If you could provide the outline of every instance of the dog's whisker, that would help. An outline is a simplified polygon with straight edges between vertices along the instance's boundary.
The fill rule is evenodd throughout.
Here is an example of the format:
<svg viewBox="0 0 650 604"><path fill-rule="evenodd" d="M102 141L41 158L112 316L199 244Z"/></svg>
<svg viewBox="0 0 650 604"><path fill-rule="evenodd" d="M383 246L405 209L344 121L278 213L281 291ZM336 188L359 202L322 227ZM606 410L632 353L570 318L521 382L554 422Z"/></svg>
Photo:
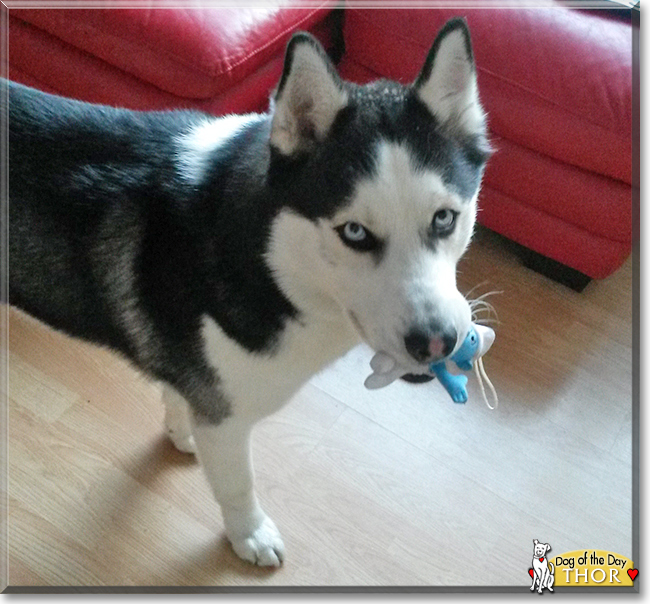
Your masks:
<svg viewBox="0 0 650 604"><path fill-rule="evenodd" d="M476 301L474 301L469 304L471 309L474 310L484 310L493 311L494 309L493 305L484 301L480 300Z"/></svg>
<svg viewBox="0 0 650 604"><path fill-rule="evenodd" d="M485 325L489 324L500 325L501 323L498 319L492 318L487 318L483 319L477 319L473 322L475 322L478 324Z"/></svg>
<svg viewBox="0 0 650 604"><path fill-rule="evenodd" d="M493 291L486 292L480 296L477 297L476 300L482 300L490 296L495 295L502 294L505 292L497 290L491 290Z"/></svg>
<svg viewBox="0 0 650 604"><path fill-rule="evenodd" d="M470 307L472 314L473 320L477 319L483 315L487 315L486 319L490 319L493 315L498 323L498 315L493 305L489 303L484 300L475 300L470 302Z"/></svg>
<svg viewBox="0 0 650 604"><path fill-rule="evenodd" d="M488 282L487 280L477 284L468 291L465 296L467 298L477 289L487 284Z"/></svg>
<svg viewBox="0 0 650 604"><path fill-rule="evenodd" d="M496 310L492 304L485 299L491 296L504 293L502 292L504 291L492 290L468 300L472 316L472 321L479 321L483 323L494 322L500 324ZM470 290L467 295L466 298L479 287L488 282L482 282Z"/></svg>
<svg viewBox="0 0 650 604"><path fill-rule="evenodd" d="M494 313L491 309L487 308L473 308L472 310L472 314L477 316L481 314L486 314L489 316Z"/></svg>
<svg viewBox="0 0 650 604"><path fill-rule="evenodd" d="M491 306L491 304L485 300L481 299L474 299L468 301L471 307L472 306Z"/></svg>

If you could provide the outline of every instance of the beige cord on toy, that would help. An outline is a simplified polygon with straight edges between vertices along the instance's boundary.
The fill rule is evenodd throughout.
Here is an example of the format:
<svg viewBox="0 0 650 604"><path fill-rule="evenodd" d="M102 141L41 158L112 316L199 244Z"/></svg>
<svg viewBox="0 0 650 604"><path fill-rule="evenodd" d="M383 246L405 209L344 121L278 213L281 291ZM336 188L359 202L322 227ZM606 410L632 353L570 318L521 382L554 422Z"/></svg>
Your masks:
<svg viewBox="0 0 650 604"><path fill-rule="evenodd" d="M498 407L498 397L496 391L485 370L482 357L480 357L474 362L473 366L482 395L485 402L489 409L493 410ZM483 384L483 379L485 380L492 394L494 405L492 406L489 401Z"/></svg>

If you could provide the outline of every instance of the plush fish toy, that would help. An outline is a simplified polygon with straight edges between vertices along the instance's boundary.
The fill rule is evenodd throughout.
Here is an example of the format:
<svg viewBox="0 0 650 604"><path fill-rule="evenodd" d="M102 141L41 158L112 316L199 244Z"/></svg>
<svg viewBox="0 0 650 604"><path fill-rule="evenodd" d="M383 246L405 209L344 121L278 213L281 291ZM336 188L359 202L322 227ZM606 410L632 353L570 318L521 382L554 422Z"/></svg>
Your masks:
<svg viewBox="0 0 650 604"><path fill-rule="evenodd" d="M438 378L450 395L453 401L459 403L465 403L468 397L466 387L468 378L464 375L456 375L449 372L447 368L447 362L452 361L461 371L468 371L475 370L484 400L490 409L496 408L498 401L497 394L484 369L482 358L492 345L495 339L495 332L489 327L473 323L461 347L450 358L429 364L429 371ZM363 382L368 389L377 389L386 386L407 372L389 355L383 352L378 352L369 363L374 372ZM487 384L493 397L494 405L490 405L483 383L483 379Z"/></svg>

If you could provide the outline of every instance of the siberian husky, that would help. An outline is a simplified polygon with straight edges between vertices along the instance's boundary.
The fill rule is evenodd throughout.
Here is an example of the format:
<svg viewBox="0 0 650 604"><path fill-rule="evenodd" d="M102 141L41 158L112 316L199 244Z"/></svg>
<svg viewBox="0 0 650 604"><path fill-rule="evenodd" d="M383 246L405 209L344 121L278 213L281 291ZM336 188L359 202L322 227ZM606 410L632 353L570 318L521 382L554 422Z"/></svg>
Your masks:
<svg viewBox="0 0 650 604"><path fill-rule="evenodd" d="M10 138L10 303L65 333L117 350L152 378L162 381L168 433L179 450L197 452L223 514L227 536L238 556L258 565L280 565L285 549L276 525L262 511L254 491L250 447L251 429L256 422L279 409L313 375L364 339L373 349L387 352L415 374L424 374L428 363L452 353L463 341L471 323L470 307L456 287L456 264L469 243L474 226L478 191L489 152L469 33L464 19L453 19L441 29L416 80L407 86L384 80L361 86L341 80L320 44L308 34L298 32L288 44L283 72L267 113L216 118L195 111L137 112L71 101L8 82Z"/></svg>

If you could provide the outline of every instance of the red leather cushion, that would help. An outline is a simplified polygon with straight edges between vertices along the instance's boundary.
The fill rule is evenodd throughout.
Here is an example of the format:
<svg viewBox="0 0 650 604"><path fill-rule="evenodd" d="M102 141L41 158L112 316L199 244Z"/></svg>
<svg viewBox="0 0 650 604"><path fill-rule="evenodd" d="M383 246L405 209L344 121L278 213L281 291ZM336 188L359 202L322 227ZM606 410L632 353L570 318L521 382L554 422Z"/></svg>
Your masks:
<svg viewBox="0 0 650 604"><path fill-rule="evenodd" d="M307 8L281 8L282 2L258 8L186 8L164 9L164 5L179 6L172 0L158 0L155 9L98 9L50 10L33 9L11 10L11 16L33 25L139 78L179 97L198 99L212 97L239 82L282 51L290 35L297 29L308 29L327 15L333 4L332 0L324 0Z"/></svg>
<svg viewBox="0 0 650 604"><path fill-rule="evenodd" d="M266 110L268 106L269 91L277 84L282 70L283 56L279 55L243 80L223 93L211 99L186 99L175 96L118 69L48 34L21 21L13 21L10 17L10 53L9 78L44 91L91 102L140 110L187 108L196 108L218 115Z"/></svg>
<svg viewBox="0 0 650 604"><path fill-rule="evenodd" d="M479 219L481 224L545 256L552 258L593 278L600 279L607 277L620 267L628 257L631 251L631 242L619 242L594 234L560 218L555 217L514 198L484 185L481 191L479 204L481 208Z"/></svg>
<svg viewBox="0 0 650 604"><path fill-rule="evenodd" d="M517 199L547 214L557 217L602 237L621 242L630 242L632 227L631 187L626 183L558 161L504 139L494 139L494 146L496 151L488 163L484 179L485 186Z"/></svg>
<svg viewBox="0 0 650 604"><path fill-rule="evenodd" d="M165 109L189 104L187 100L179 98L118 69L99 59L76 48L41 30L10 16L9 31L9 78L48 91L85 101L138 109Z"/></svg>
<svg viewBox="0 0 650 604"><path fill-rule="evenodd" d="M377 73L407 83L415 78L440 27L451 17L461 15L467 18L474 44L481 97L487 111L491 131L516 143L573 165L631 183L631 98L632 26L624 20L605 18L597 10L581 11L555 6L551 8L517 9L346 10L346 51L348 58Z"/></svg>

